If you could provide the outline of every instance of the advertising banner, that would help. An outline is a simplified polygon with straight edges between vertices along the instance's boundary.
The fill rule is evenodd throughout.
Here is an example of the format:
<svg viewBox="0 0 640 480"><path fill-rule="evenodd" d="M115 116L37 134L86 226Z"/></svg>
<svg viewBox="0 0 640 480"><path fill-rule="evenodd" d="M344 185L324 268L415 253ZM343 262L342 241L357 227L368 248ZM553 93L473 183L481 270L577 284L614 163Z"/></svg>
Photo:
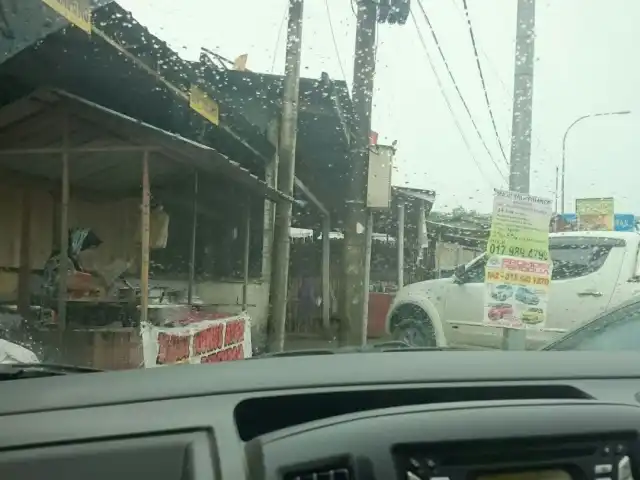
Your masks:
<svg viewBox="0 0 640 480"><path fill-rule="evenodd" d="M214 125L219 125L219 107L217 103L209 97L205 91L195 85L192 85L190 91L189 99L190 107Z"/></svg>
<svg viewBox="0 0 640 480"><path fill-rule="evenodd" d="M247 314L242 314L217 320L205 320L178 327L158 327L150 324L142 325L142 339L144 363L144 367L154 367L175 364L190 364L211 363L248 358L252 355L250 319Z"/></svg>
<svg viewBox="0 0 640 480"><path fill-rule="evenodd" d="M585 198L576 200L577 229L581 231L613 231L615 222L614 203L614 198Z"/></svg>
<svg viewBox="0 0 640 480"><path fill-rule="evenodd" d="M484 316L484 323L491 326L520 329L524 328L537 329L543 328L546 320L551 267L551 262L503 256L490 256L486 267L485 282L487 293Z"/></svg>
<svg viewBox="0 0 640 480"><path fill-rule="evenodd" d="M548 239L549 223L552 212L551 200L520 193L500 190L495 190L493 214L490 235L487 245L487 254L492 255L502 255L547 261L549 257Z"/></svg>
<svg viewBox="0 0 640 480"><path fill-rule="evenodd" d="M634 214L620 213L616 213L614 216L614 231L631 232L636 231L636 219ZM576 213L566 213L557 215L561 221L557 223L554 231L560 232L565 231L578 231L578 222Z"/></svg>
<svg viewBox="0 0 640 480"><path fill-rule="evenodd" d="M549 252L549 222L552 212L551 200L510 191L495 190L494 207L491 230L487 248L487 262L485 270L485 305L483 319L484 324L497 327L517 329L531 328L542 329L546 321L549 286L551 275L551 264Z"/></svg>
<svg viewBox="0 0 640 480"><path fill-rule="evenodd" d="M47 5L60 15L67 19L71 23L75 25L89 34L91 34L92 27L91 16L91 4L90 0L41 0Z"/></svg>

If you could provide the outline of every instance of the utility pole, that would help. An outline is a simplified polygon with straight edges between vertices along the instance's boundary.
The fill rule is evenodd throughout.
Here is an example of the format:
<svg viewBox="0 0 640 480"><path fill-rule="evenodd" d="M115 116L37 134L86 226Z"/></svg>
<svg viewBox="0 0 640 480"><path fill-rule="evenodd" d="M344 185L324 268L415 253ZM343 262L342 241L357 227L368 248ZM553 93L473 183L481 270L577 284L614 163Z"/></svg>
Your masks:
<svg viewBox="0 0 640 480"><path fill-rule="evenodd" d="M510 161L509 190L521 193L528 194L530 185L530 170L533 90L534 72L535 12L535 0L518 0L517 14L516 43L514 77L513 110ZM519 330L504 328L502 347L505 350L524 350L526 342L526 329Z"/></svg>
<svg viewBox="0 0 640 480"><path fill-rule="evenodd" d="M555 172L555 182L554 203L555 201L554 208L554 215L558 215L558 208L559 186L559 167L556 167Z"/></svg>
<svg viewBox="0 0 640 480"><path fill-rule="evenodd" d="M372 0L357 0L357 27L355 49L353 85L352 89L355 135L351 145L349 184L347 200L347 216L344 228L343 275L344 292L341 296L341 307L340 344L360 345L367 340L363 321L368 297L364 291L366 251L365 227L367 220L366 196L370 140L373 85L375 70L375 44L377 21L377 4Z"/></svg>
<svg viewBox="0 0 640 480"><path fill-rule="evenodd" d="M297 129L301 49L303 10L303 0L290 0L289 10L285 73L283 91L282 112L279 137L278 189L292 198L295 178L295 160ZM272 287L269 329L269 351L282 351L284 347L290 249L290 230L292 211L292 203L280 201L276 206L274 233L273 269L271 277Z"/></svg>
<svg viewBox="0 0 640 480"><path fill-rule="evenodd" d="M347 194L347 212L344 231L343 272L343 291L340 297L340 307L341 319L339 337L341 344L360 345L366 343L366 314L368 310L368 294L365 290L367 267L366 227L368 218L368 211L366 203L373 89L376 61L375 54L376 32L377 23L405 24L409 15L409 0L357 0L357 26L354 59L354 70L352 94L355 136L351 144L349 187Z"/></svg>

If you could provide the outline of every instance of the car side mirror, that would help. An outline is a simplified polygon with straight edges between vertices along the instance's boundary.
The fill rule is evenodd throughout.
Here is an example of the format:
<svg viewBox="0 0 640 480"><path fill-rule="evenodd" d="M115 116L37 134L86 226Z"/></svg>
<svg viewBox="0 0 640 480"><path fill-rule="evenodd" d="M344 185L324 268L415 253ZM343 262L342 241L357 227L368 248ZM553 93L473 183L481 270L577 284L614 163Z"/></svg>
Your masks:
<svg viewBox="0 0 640 480"><path fill-rule="evenodd" d="M457 266L454 271L454 282L458 284L462 284L465 283L466 279L466 266L463 264Z"/></svg>

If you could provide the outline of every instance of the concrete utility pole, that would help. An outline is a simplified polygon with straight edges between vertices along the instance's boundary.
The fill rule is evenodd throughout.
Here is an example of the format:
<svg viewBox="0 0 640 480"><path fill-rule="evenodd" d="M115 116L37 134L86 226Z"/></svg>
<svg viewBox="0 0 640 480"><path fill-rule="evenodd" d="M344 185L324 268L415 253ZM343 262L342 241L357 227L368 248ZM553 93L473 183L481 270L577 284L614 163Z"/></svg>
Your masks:
<svg viewBox="0 0 640 480"><path fill-rule="evenodd" d="M518 0L514 78L514 89L509 182L509 190L529 194L532 120L532 110L534 71L535 15L535 0ZM526 346L526 330L519 330L504 328L502 350L524 350Z"/></svg>
<svg viewBox="0 0 640 480"><path fill-rule="evenodd" d="M351 145L349 188L347 195L347 214L344 230L343 273L344 289L340 299L341 305L340 344L360 345L366 340L363 321L368 295L364 292L366 249L365 227L367 220L366 198L371 122L373 83L375 71L375 47L377 12L377 4L372 0L358 0L357 26L354 65L354 72L352 92L354 116L355 137Z"/></svg>
<svg viewBox="0 0 640 480"><path fill-rule="evenodd" d="M288 26L285 73L283 90L282 113L279 138L278 189L286 195L293 196L295 173L295 160L297 129L302 30L303 12L303 0L290 0ZM290 228L293 205L289 202L279 202L276 207L275 220L272 282L271 313L269 333L269 351L282 351L284 347L290 249Z"/></svg>
<svg viewBox="0 0 640 480"><path fill-rule="evenodd" d="M555 172L555 178L554 205L554 215L557 215L559 211L558 210L559 188L559 167L556 167Z"/></svg>

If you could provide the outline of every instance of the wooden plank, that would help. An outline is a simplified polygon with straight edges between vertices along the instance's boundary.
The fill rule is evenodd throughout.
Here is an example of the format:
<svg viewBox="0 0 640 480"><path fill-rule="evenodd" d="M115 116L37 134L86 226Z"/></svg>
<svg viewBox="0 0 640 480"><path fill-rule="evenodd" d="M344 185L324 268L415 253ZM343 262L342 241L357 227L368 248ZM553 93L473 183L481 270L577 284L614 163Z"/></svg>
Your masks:
<svg viewBox="0 0 640 480"><path fill-rule="evenodd" d="M149 153L148 151L143 154L142 165L142 198L141 221L141 258L140 281L141 290L140 313L140 320L141 324L148 322L149 292L149 252L150 230L150 193L149 170Z"/></svg>
<svg viewBox="0 0 640 480"><path fill-rule="evenodd" d="M60 260L59 273L58 296L58 326L61 332L66 329L67 291L67 282L68 272L71 267L69 260L68 244L69 242L69 223L68 219L69 201L69 155L68 151L64 151L62 155L62 185L61 200L60 223ZM63 145L68 148L68 118L65 117L63 124Z"/></svg>
<svg viewBox="0 0 640 480"><path fill-rule="evenodd" d="M30 304L31 294L30 289L31 281L31 233L32 211L32 196L29 188L23 189L22 202L21 234L20 245L20 263L18 285L18 300L19 312L26 319L30 312Z"/></svg>

